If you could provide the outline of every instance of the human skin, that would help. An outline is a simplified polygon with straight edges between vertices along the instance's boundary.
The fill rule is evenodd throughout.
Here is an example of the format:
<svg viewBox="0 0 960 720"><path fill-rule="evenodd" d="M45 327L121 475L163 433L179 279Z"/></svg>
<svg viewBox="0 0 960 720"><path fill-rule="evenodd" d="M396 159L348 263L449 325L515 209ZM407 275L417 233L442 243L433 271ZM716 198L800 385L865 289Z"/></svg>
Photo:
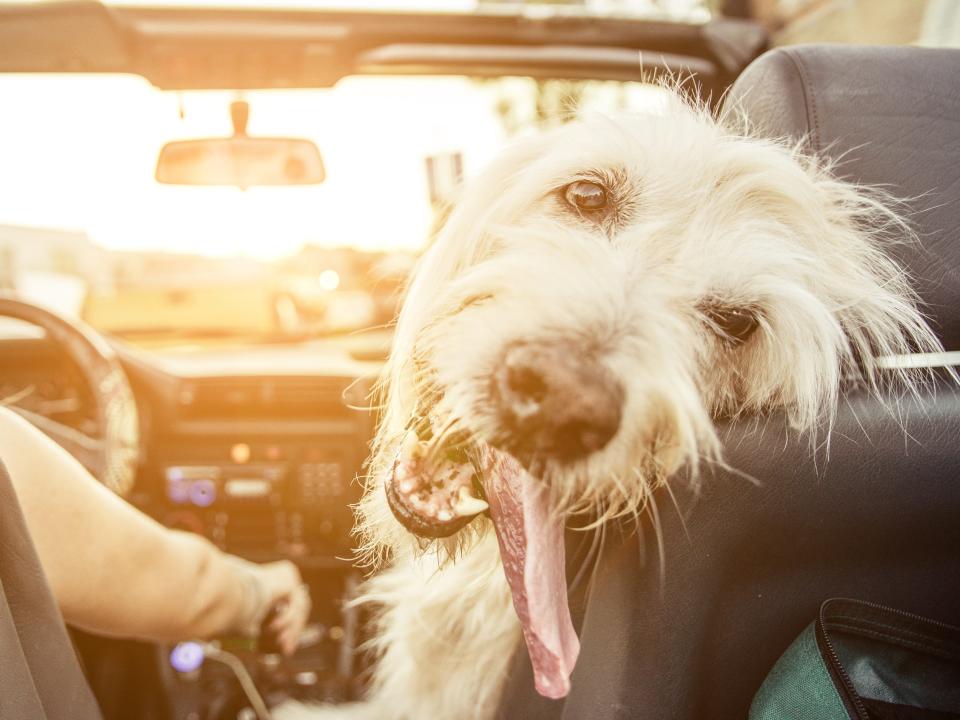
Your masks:
<svg viewBox="0 0 960 720"><path fill-rule="evenodd" d="M226 554L198 535L166 528L120 498L95 480L74 458L14 412L0 406L0 458L9 473L47 580L66 622L94 633L159 641L174 641L190 638L206 638L231 632L252 633L271 608L277 609L270 626L285 654L293 653L308 615L311 601L295 565L286 561L257 565Z"/></svg>

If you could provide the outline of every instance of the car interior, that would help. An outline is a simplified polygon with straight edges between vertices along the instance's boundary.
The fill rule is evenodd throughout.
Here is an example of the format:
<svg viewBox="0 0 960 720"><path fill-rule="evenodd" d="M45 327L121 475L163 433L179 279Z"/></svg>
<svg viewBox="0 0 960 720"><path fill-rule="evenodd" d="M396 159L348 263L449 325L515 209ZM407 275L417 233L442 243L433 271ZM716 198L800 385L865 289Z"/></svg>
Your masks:
<svg viewBox="0 0 960 720"><path fill-rule="evenodd" d="M956 161L960 132L960 49L830 44L771 47L769 30L734 4L704 21L494 8L486 13L115 5L84 1L0 4L0 81L6 75L134 75L171 98L198 91L222 91L220 130L229 119L234 135L215 138L251 168L246 180L228 180L241 198L248 185L305 185L336 181L336 152L300 137L246 136L262 114L256 91L317 91L361 79L466 78L479 91L504 78L534 79L540 89L554 81L645 85L672 76L736 129L746 116L751 134L800 142L807 151L833 159L836 175L904 198L919 241L895 248L944 347L943 354L887 358L889 363L931 368L931 381L921 395L878 400L860 391L844 395L833 424L816 437L798 436L781 416L722 420L726 467L659 493L638 525L611 523L589 532L567 531L571 606L582 649L567 698L550 701L536 694L527 650L518 648L498 718L657 718L681 720L746 717L752 699L775 662L829 598L850 597L960 626L960 392L953 369L960 361L960 167ZM214 297L182 288L157 291L167 315L152 330L119 306L153 308L153 290L132 287L108 320L90 298L77 315L50 308L16 283L14 256L0 229L0 319L19 321L0 327L0 398L79 459L104 484L167 526L200 533L225 550L252 560L293 559L314 600L308 635L290 659L249 638L220 638L221 647L239 657L268 705L285 699L342 703L361 696L366 678L365 613L344 602L355 594L365 572L353 562L353 512L378 414L369 402L390 338L381 332L396 311L396 286L383 279L386 308L332 330L312 297L270 294L270 339L195 334L187 320ZM37 718L85 717L218 720L256 717L234 670L214 662L184 666L182 647L100 637L64 626L0 463L0 708L28 707ZM156 170L156 182L178 185L222 184L188 147L170 137ZM278 180L261 177L254 148L291 157ZM251 295L240 280L218 284L223 301L243 313ZM217 270L199 259L196 278Z"/></svg>

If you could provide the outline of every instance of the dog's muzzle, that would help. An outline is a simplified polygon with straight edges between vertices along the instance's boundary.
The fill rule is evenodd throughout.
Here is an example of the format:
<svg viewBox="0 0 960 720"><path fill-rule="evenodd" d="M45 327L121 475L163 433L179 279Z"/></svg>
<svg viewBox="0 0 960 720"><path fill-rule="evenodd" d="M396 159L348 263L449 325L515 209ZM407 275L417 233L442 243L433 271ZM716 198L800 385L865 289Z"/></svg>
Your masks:
<svg viewBox="0 0 960 720"><path fill-rule="evenodd" d="M554 342L526 342L509 346L490 377L490 394L498 428L488 444L504 452L537 476L537 469L547 462L569 463L604 449L619 430L624 399L623 387L600 359L571 345ZM411 532L423 538L442 538L456 533L487 508L483 474L477 463L485 444L436 432L441 422L428 415L413 417L385 482L388 505L398 521Z"/></svg>
<svg viewBox="0 0 960 720"><path fill-rule="evenodd" d="M497 409L501 434L498 445L529 467L530 463L550 460L568 462L583 458L604 448L616 434L620 426L624 397L623 387L601 360L574 345L560 342L527 342L513 345L505 353L491 380L491 396Z"/></svg>

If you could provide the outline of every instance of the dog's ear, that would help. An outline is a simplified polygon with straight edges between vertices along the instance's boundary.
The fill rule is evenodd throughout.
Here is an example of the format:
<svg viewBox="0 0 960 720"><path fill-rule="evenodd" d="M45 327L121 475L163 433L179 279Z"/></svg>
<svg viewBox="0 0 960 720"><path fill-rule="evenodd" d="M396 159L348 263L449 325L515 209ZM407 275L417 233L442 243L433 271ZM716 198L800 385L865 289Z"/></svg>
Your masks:
<svg viewBox="0 0 960 720"><path fill-rule="evenodd" d="M786 406L794 426L808 430L833 416L841 387L851 383L861 384L879 398L895 398L903 391L914 393L930 378L930 371L912 369L888 360L892 356L938 352L943 349L923 316L920 300L911 287L910 278L891 251L900 245L918 242L904 216L905 206L883 192L838 179L829 164L805 154L800 146L746 137L736 156L741 163L721 191L749 198L752 209L772 223L766 231L782 235L776 261L782 268L769 276L769 296L777 300L766 311L767 332L758 333L753 353L745 355L748 377L740 407L757 408L773 405Z"/></svg>
<svg viewBox="0 0 960 720"><path fill-rule="evenodd" d="M892 381L912 390L929 375L892 367L886 357L942 351L942 346L923 316L920 300L911 286L909 275L890 252L894 246L919 242L903 215L905 206L881 190L856 185L837 179L829 166L809 159L803 159L806 171L813 181L822 217L818 253L824 260L822 289L848 344L844 353L847 375L855 375L876 393Z"/></svg>

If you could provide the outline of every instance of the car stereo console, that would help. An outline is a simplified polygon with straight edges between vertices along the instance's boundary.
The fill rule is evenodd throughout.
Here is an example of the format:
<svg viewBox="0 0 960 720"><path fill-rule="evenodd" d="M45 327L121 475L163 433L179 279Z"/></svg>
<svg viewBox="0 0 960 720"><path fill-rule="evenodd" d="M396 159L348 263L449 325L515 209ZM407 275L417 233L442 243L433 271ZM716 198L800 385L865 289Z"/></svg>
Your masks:
<svg viewBox="0 0 960 720"><path fill-rule="evenodd" d="M306 436L268 441L247 437L183 441L165 450L157 469L163 489L163 523L204 535L224 550L249 557L274 556L305 559L342 556L350 550L348 545L353 518L350 506L359 499L360 487L356 479L362 465L365 445L354 437L335 438Z"/></svg>
<svg viewBox="0 0 960 720"><path fill-rule="evenodd" d="M201 534L226 551L255 560L290 558L305 567L328 564L351 553L352 506L361 498L360 481L373 430L372 413L352 409L349 394L364 396L367 388L351 378L317 376L290 378L206 378L181 381L163 403L150 403L163 416L151 418L154 431L149 436L142 488L149 488L150 512L166 525Z"/></svg>

